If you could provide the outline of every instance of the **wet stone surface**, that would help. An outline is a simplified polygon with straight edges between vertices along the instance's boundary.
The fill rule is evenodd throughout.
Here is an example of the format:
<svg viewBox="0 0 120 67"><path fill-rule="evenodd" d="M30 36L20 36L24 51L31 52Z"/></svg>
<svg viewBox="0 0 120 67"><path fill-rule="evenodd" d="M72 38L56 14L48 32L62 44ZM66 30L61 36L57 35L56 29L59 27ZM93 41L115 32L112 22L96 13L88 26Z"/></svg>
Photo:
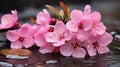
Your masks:
<svg viewBox="0 0 120 67"><path fill-rule="evenodd" d="M8 57L7 59L5 55L0 54L0 67L10 67L9 65L11 65L11 67L80 67L80 66L83 67L119 67L120 65L120 40L119 36L120 38L120 33L116 30L113 31L108 31L113 35L114 39L113 41L108 47L110 48L110 52L106 54L99 55L92 57L86 56L85 58L81 59L79 59L71 57L65 57L59 54L60 53L56 54L42 54L38 52L38 49L40 48L34 47L30 48L29 50L33 51L31 52L33 53L29 56L16 56L12 57L14 56L10 57L12 56L6 56ZM4 40L0 42L0 44L8 44L6 45L10 44L5 42L7 42L6 39L2 39ZM3 49L7 46L3 45L5 46L1 46L0 49Z"/></svg>
<svg viewBox="0 0 120 67"><path fill-rule="evenodd" d="M4 66L5 65L7 66L4 67L9 67L9 66L6 65L10 65L11 65L11 64L15 66L16 67L81 67L79 66L84 67L119 67L120 63L120 42L118 39L117 41L114 35L114 41L109 45L110 51L110 53L99 55L92 57L87 56L86 58L80 59L75 58L71 57L64 57L58 53L59 54L44 54L44 55L38 52L38 48L34 47L35 48L31 48L29 49L33 52L32 55L29 56L29 58L21 59L9 59L4 56L5 55L0 55L0 66ZM1 63L4 62L3 64Z"/></svg>

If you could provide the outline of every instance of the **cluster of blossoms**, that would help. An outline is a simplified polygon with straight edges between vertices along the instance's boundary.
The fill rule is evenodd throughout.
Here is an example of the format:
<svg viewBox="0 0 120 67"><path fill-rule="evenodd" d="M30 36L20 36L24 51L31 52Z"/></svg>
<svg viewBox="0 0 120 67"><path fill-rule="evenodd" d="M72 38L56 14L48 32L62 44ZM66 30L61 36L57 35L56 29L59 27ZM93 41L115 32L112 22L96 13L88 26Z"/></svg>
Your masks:
<svg viewBox="0 0 120 67"><path fill-rule="evenodd" d="M10 41L11 41L11 43L10 47L14 49L28 48L32 47L34 45L40 47L39 52L43 54L48 53L59 52L64 56L72 56L78 58L83 58L87 55L92 56L94 56L98 54L96 53L101 54L109 52L109 48L107 47L112 41L113 37L107 31L106 33L106 28L101 20L101 15L100 13L96 11L91 13L91 7L88 5L87 4L83 12L81 10L77 10L75 9L71 11L70 16L70 21L69 19L66 23L62 20L58 20L56 19L51 17L47 10L45 10L45 9L37 14L36 19L36 24L32 25L28 23L26 23L22 24L20 28L16 30L9 30L6 34L7 39ZM1 20L0 29L2 29L14 27L18 25L18 21L17 12L16 10L11 12L13 13L11 14L7 14L2 16ZM53 24L54 22L54 26Z"/></svg>

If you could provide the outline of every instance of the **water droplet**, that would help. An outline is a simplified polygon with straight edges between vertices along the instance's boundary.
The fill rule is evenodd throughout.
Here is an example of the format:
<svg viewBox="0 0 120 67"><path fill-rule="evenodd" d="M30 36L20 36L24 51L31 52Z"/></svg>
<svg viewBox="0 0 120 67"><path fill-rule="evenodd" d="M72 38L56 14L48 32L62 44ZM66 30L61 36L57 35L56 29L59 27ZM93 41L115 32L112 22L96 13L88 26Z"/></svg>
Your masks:
<svg viewBox="0 0 120 67"><path fill-rule="evenodd" d="M13 67L13 64L6 62L0 62L0 66L11 67Z"/></svg>
<svg viewBox="0 0 120 67"><path fill-rule="evenodd" d="M56 64L58 62L55 60L50 60L45 62L47 63L45 64Z"/></svg>

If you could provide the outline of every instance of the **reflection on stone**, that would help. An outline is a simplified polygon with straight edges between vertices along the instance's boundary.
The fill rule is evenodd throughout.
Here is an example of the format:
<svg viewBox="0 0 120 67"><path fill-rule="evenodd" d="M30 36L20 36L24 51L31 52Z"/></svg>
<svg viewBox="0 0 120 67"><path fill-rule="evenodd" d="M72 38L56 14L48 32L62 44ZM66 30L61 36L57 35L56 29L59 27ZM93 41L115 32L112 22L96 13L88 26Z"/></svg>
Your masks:
<svg viewBox="0 0 120 67"><path fill-rule="evenodd" d="M46 61L46 64L56 64L58 62L55 60L50 60Z"/></svg>
<svg viewBox="0 0 120 67"><path fill-rule="evenodd" d="M24 67L24 65L23 64L20 64L16 65L16 67Z"/></svg>
<svg viewBox="0 0 120 67"><path fill-rule="evenodd" d="M6 62L0 62L0 66L5 67L13 67L13 64Z"/></svg>
<svg viewBox="0 0 120 67"><path fill-rule="evenodd" d="M115 39L117 40L120 40L120 35L115 35Z"/></svg>
<svg viewBox="0 0 120 67"><path fill-rule="evenodd" d="M17 59L26 59L30 57L28 56L24 56L12 55L6 55L6 58Z"/></svg>
<svg viewBox="0 0 120 67"><path fill-rule="evenodd" d="M113 35L117 34L117 32L115 31L111 31L110 34Z"/></svg>

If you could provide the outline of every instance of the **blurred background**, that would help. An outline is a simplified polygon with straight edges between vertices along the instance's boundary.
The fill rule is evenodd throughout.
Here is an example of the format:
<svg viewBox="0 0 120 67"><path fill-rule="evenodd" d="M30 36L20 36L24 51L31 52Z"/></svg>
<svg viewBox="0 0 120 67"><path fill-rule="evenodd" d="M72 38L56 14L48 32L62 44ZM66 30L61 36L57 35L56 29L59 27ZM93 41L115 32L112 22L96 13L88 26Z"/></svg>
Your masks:
<svg viewBox="0 0 120 67"><path fill-rule="evenodd" d="M31 16L35 17L40 10L41 12L44 7L45 9L45 5L48 4L53 6L57 8L58 9L60 9L59 2L60 1L62 1L67 4L70 9L70 10L75 9L79 9L83 10L85 5L90 4L92 7L92 11L95 11L93 10L101 12L102 16L102 20L108 28L108 31L118 30L119 33L120 31L119 32L120 28L120 0L1 0L0 3L0 17L4 14L12 12L10 11L16 9L18 11L19 21L24 23L25 22L30 22L29 19L30 15Z"/></svg>

